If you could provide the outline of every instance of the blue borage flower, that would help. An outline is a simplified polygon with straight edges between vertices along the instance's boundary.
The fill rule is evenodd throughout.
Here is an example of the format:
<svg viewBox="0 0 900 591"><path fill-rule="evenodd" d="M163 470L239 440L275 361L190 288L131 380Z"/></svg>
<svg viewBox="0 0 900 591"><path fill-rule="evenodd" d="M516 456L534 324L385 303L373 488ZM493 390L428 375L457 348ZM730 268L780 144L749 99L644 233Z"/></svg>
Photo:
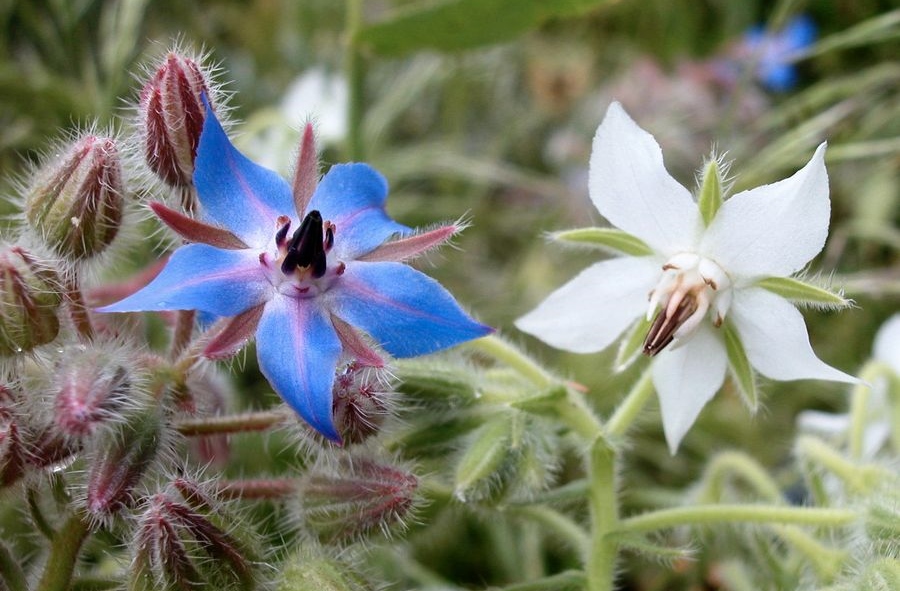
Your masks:
<svg viewBox="0 0 900 591"><path fill-rule="evenodd" d="M389 218L384 208L388 186L377 170L360 163L334 165L319 182L312 127L305 127L292 187L273 172L250 161L231 144L209 105L198 149L194 181L202 208L203 221L193 219L155 202L151 207L168 226L193 243L178 248L158 277L135 294L98 310L102 312L193 310L228 318L203 352L212 359L229 356L255 335L260 369L278 394L315 429L333 441L341 441L332 418L332 390L336 368L343 358L378 367L384 363L363 333L394 357L411 357L430 353L488 334L492 330L468 317L442 285L401 262L447 240L462 228L454 224L418 234Z"/></svg>
<svg viewBox="0 0 900 591"><path fill-rule="evenodd" d="M793 60L797 53L813 44L816 40L817 30L814 21L806 15L800 15L793 18L779 31L770 32L761 26L753 27L745 33L741 48L756 59L756 76L765 87L775 92L783 92L792 88L797 83L797 75Z"/></svg>

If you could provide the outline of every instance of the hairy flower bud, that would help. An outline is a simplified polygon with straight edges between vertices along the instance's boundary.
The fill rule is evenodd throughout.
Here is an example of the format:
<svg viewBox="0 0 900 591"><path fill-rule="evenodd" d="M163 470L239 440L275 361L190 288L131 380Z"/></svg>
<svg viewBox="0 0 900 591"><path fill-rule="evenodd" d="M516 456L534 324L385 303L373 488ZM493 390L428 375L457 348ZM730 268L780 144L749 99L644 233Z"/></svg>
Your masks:
<svg viewBox="0 0 900 591"><path fill-rule="evenodd" d="M88 133L70 145L56 158L39 170L27 192L25 200L25 215L32 228L41 235L46 244L58 254L73 260L89 258L103 251L117 235L122 217L125 187L119 150L113 139Z"/></svg>
<svg viewBox="0 0 900 591"><path fill-rule="evenodd" d="M0 413L0 488L5 488L17 480L24 474L25 460L25 451L17 422L11 417L4 418Z"/></svg>
<svg viewBox="0 0 900 591"><path fill-rule="evenodd" d="M418 480L414 475L402 468L376 462L365 458L342 456L336 467L321 463L312 467L302 479L298 488L300 496L300 512L303 522L324 541L334 542L354 539L376 531L387 532L396 527L403 527L405 518L414 506Z"/></svg>
<svg viewBox="0 0 900 591"><path fill-rule="evenodd" d="M60 282L57 274L47 265L39 261L25 249L14 246L0 251L0 356L11 356L52 341L58 335L59 325L57 310L61 301Z"/></svg>
<svg viewBox="0 0 900 591"><path fill-rule="evenodd" d="M226 531L216 523L208 497L198 506L199 485L183 480L178 488L184 496L185 485L190 489L185 503L174 490L160 491L149 498L139 519L134 542L134 562L128 589L135 590L207 588L226 589L255 589L257 584L253 558L248 546L236 536Z"/></svg>
<svg viewBox="0 0 900 591"><path fill-rule="evenodd" d="M281 591L371 591L376 587L370 583L355 569L353 564L339 559L327 556L322 549L309 545L301 545L294 554L285 561L276 590Z"/></svg>
<svg viewBox="0 0 900 591"><path fill-rule="evenodd" d="M208 76L197 62L173 51L169 53L142 90L139 105L140 123L143 136L145 158L150 169L169 186L179 188L191 186L197 148L205 117L205 108L201 98L204 93L209 97L209 87Z"/></svg>
<svg viewBox="0 0 900 591"><path fill-rule="evenodd" d="M82 437L94 433L98 427L121 415L120 411L128 402L129 394L133 388L133 377L128 368L121 364L112 362L100 349L77 349L68 352L56 370L54 392L56 397L54 405L55 423L62 433L75 437Z"/></svg>
<svg viewBox="0 0 900 591"><path fill-rule="evenodd" d="M335 425L345 444L358 443L377 433L387 413L382 385L373 370L360 367L357 363L352 363L337 374L333 389L333 413Z"/></svg>
<svg viewBox="0 0 900 591"><path fill-rule="evenodd" d="M98 448L97 456L91 463L88 476L86 508L90 514L100 521L107 519L121 509L132 505L134 500L134 489L158 454L163 433L162 418L157 411L148 411L134 416L130 421L122 424L121 429L111 433L96 444Z"/></svg>

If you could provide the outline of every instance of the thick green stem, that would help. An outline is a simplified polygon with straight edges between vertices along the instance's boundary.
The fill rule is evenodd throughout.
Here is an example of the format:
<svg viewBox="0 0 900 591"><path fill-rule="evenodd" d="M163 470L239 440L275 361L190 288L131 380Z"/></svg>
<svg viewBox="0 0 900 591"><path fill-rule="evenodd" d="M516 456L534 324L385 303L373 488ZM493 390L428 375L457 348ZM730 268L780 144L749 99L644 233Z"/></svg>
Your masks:
<svg viewBox="0 0 900 591"><path fill-rule="evenodd" d="M784 506L735 504L724 504L720 505L702 505L664 509L645 513L622 520L620 524L620 531L631 533L654 531L687 525L700 526L729 523L791 524L824 527L837 527L849 525L859 517L855 511L843 509L830 509Z"/></svg>
<svg viewBox="0 0 900 591"><path fill-rule="evenodd" d="M468 348L489 356L513 369L540 388L548 388L560 382L533 360L516 347L495 335L490 335L465 343Z"/></svg>
<svg viewBox="0 0 900 591"><path fill-rule="evenodd" d="M543 578L527 582L514 584L501 588L501 591L557 591L561 589L579 589L584 588L585 580L584 572L570 570Z"/></svg>
<svg viewBox="0 0 900 591"><path fill-rule="evenodd" d="M586 569L588 591L612 591L614 584L616 562L618 546L611 535L619 526L615 463L616 457L615 450L602 438L597 438L591 448L590 452L589 477L590 481L589 502L591 521L591 544Z"/></svg>
<svg viewBox="0 0 900 591"><path fill-rule="evenodd" d="M79 553L83 543L89 532L89 527L87 517L84 513L77 511L71 515L58 531L52 543L49 557L42 576L35 591L65 591L69 589Z"/></svg>
<svg viewBox="0 0 900 591"><path fill-rule="evenodd" d="M857 493L864 493L879 483L884 475L882 470L874 466L863 464L858 464L850 461L820 439L810 436L801 436L797 442L797 450L809 460L825 468L841 479L850 490Z"/></svg>
<svg viewBox="0 0 900 591"><path fill-rule="evenodd" d="M275 411L257 412L213 417L191 420L184 420L177 422L174 426L179 433L186 436L204 436L216 434L226 434L242 432L263 431L285 422L291 418L289 413Z"/></svg>
<svg viewBox="0 0 900 591"><path fill-rule="evenodd" d="M782 500L781 491L765 469L751 457L741 452L727 451L716 455L709 463L704 473L702 491L699 497L700 502L716 502L721 500L725 478L731 475L739 477L750 485L752 489L764 499L771 502L778 502Z"/></svg>
<svg viewBox="0 0 900 591"><path fill-rule="evenodd" d="M584 558L590 545L590 539L586 532L573 519L549 507L538 505L531 505L514 509L515 513L541 524L548 530L553 532L560 538L564 540Z"/></svg>
<svg viewBox="0 0 900 591"><path fill-rule="evenodd" d="M871 361L865 365L860 373L860 378L863 382L856 385L852 391L850 409L850 423L848 435L848 445L851 458L857 460L862 459L864 443L864 436L869 416L869 406L871 398L871 385L883 379L889 379L891 371L885 364L875 361Z"/></svg>
<svg viewBox="0 0 900 591"><path fill-rule="evenodd" d="M623 436L636 419L651 398L655 390L652 381L651 364L646 369L607 422L605 426L605 434L610 437Z"/></svg>
<svg viewBox="0 0 900 591"><path fill-rule="evenodd" d="M823 544L805 531L793 525L770 525L771 530L788 543L805 557L811 564L821 578L830 581L837 575L847 560L848 552L831 548Z"/></svg>
<svg viewBox="0 0 900 591"><path fill-rule="evenodd" d="M346 0L346 21L345 25L346 45L345 65L349 87L348 122L347 153L348 159L352 161L363 161L365 156L363 134L363 123L365 104L365 61L356 40L356 36L363 24L363 0Z"/></svg>

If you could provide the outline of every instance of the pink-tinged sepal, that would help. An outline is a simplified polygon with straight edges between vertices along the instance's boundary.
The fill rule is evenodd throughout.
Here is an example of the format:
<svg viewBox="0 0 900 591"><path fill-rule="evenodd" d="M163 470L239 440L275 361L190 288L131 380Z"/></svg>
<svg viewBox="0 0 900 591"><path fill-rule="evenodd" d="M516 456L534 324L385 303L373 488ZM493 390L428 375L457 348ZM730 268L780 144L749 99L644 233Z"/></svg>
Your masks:
<svg viewBox="0 0 900 591"><path fill-rule="evenodd" d="M463 228L454 224L440 227L427 231L385 242L373 250L360 256L357 260L369 262L384 261L392 261L401 262L414 258L431 250L447 242Z"/></svg>
<svg viewBox="0 0 900 591"><path fill-rule="evenodd" d="M206 358L217 360L226 359L236 354L240 349L244 347L255 334L264 310L265 304L259 304L233 317L219 320L221 326L210 329L214 335L204 349L203 354Z"/></svg>
<svg viewBox="0 0 900 591"><path fill-rule="evenodd" d="M304 129L299 150L294 176L292 190L296 213L303 215L307 210L311 199L318 185L319 163L316 148L314 132L312 124L307 123Z"/></svg>
<svg viewBox="0 0 900 591"><path fill-rule="evenodd" d="M380 368L384 367L384 361L380 355L366 343L364 338L358 331L338 317L332 314L331 320L345 353L355 358L359 364L367 367Z"/></svg>
<svg viewBox="0 0 900 591"><path fill-rule="evenodd" d="M207 224L170 208L159 202L150 202L150 208L164 224L184 239L190 242L205 244L227 250L237 250L250 248L242 240L226 229Z"/></svg>

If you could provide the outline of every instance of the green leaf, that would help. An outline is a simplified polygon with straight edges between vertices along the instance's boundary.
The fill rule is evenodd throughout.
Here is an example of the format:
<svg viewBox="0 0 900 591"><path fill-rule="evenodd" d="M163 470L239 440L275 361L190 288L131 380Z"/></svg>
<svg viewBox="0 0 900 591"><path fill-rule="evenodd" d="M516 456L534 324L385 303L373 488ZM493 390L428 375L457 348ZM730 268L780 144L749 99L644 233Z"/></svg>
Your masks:
<svg viewBox="0 0 900 591"><path fill-rule="evenodd" d="M709 226L723 202L723 186L722 175L717 160L711 159L705 166L700 192L698 200L698 205L705 225Z"/></svg>
<svg viewBox="0 0 900 591"><path fill-rule="evenodd" d="M554 416L558 415L557 409L560 402L566 398L566 390L564 386L554 386L538 394L517 400L511 403L510 406L534 414L548 416Z"/></svg>
<svg viewBox="0 0 900 591"><path fill-rule="evenodd" d="M474 433L469 445L457 465L455 479L455 495L464 502L484 500L499 492L498 486L503 484L504 477L508 476L520 451L519 446L516 442L518 438L517 428L521 428L522 415L516 414L500 416L486 423Z"/></svg>
<svg viewBox="0 0 900 591"><path fill-rule="evenodd" d="M723 327L730 371L744 401L752 412L756 412L758 405L758 394L755 377L744 348L736 331L730 323L726 322Z"/></svg>
<svg viewBox="0 0 900 591"><path fill-rule="evenodd" d="M638 357L642 351L645 338L648 333L653 320L652 318L648 320L645 316L641 316L639 320L632 325L621 342L613 365L615 372L621 372L628 368Z"/></svg>
<svg viewBox="0 0 900 591"><path fill-rule="evenodd" d="M653 254L653 250L640 239L626 232L613 228L601 228L589 227L562 231L552 234L554 240L592 246L605 250L635 256L645 256Z"/></svg>
<svg viewBox="0 0 900 591"><path fill-rule="evenodd" d="M833 308L842 308L851 306L853 302L827 289L791 277L770 277L758 281L756 285L796 303Z"/></svg>
<svg viewBox="0 0 900 591"><path fill-rule="evenodd" d="M381 55L399 57L427 49L449 52L459 51L512 40L549 19L577 15L604 4L606 0L450 0L435 4L431 3L400 11L391 19L362 28L354 39L362 48Z"/></svg>

